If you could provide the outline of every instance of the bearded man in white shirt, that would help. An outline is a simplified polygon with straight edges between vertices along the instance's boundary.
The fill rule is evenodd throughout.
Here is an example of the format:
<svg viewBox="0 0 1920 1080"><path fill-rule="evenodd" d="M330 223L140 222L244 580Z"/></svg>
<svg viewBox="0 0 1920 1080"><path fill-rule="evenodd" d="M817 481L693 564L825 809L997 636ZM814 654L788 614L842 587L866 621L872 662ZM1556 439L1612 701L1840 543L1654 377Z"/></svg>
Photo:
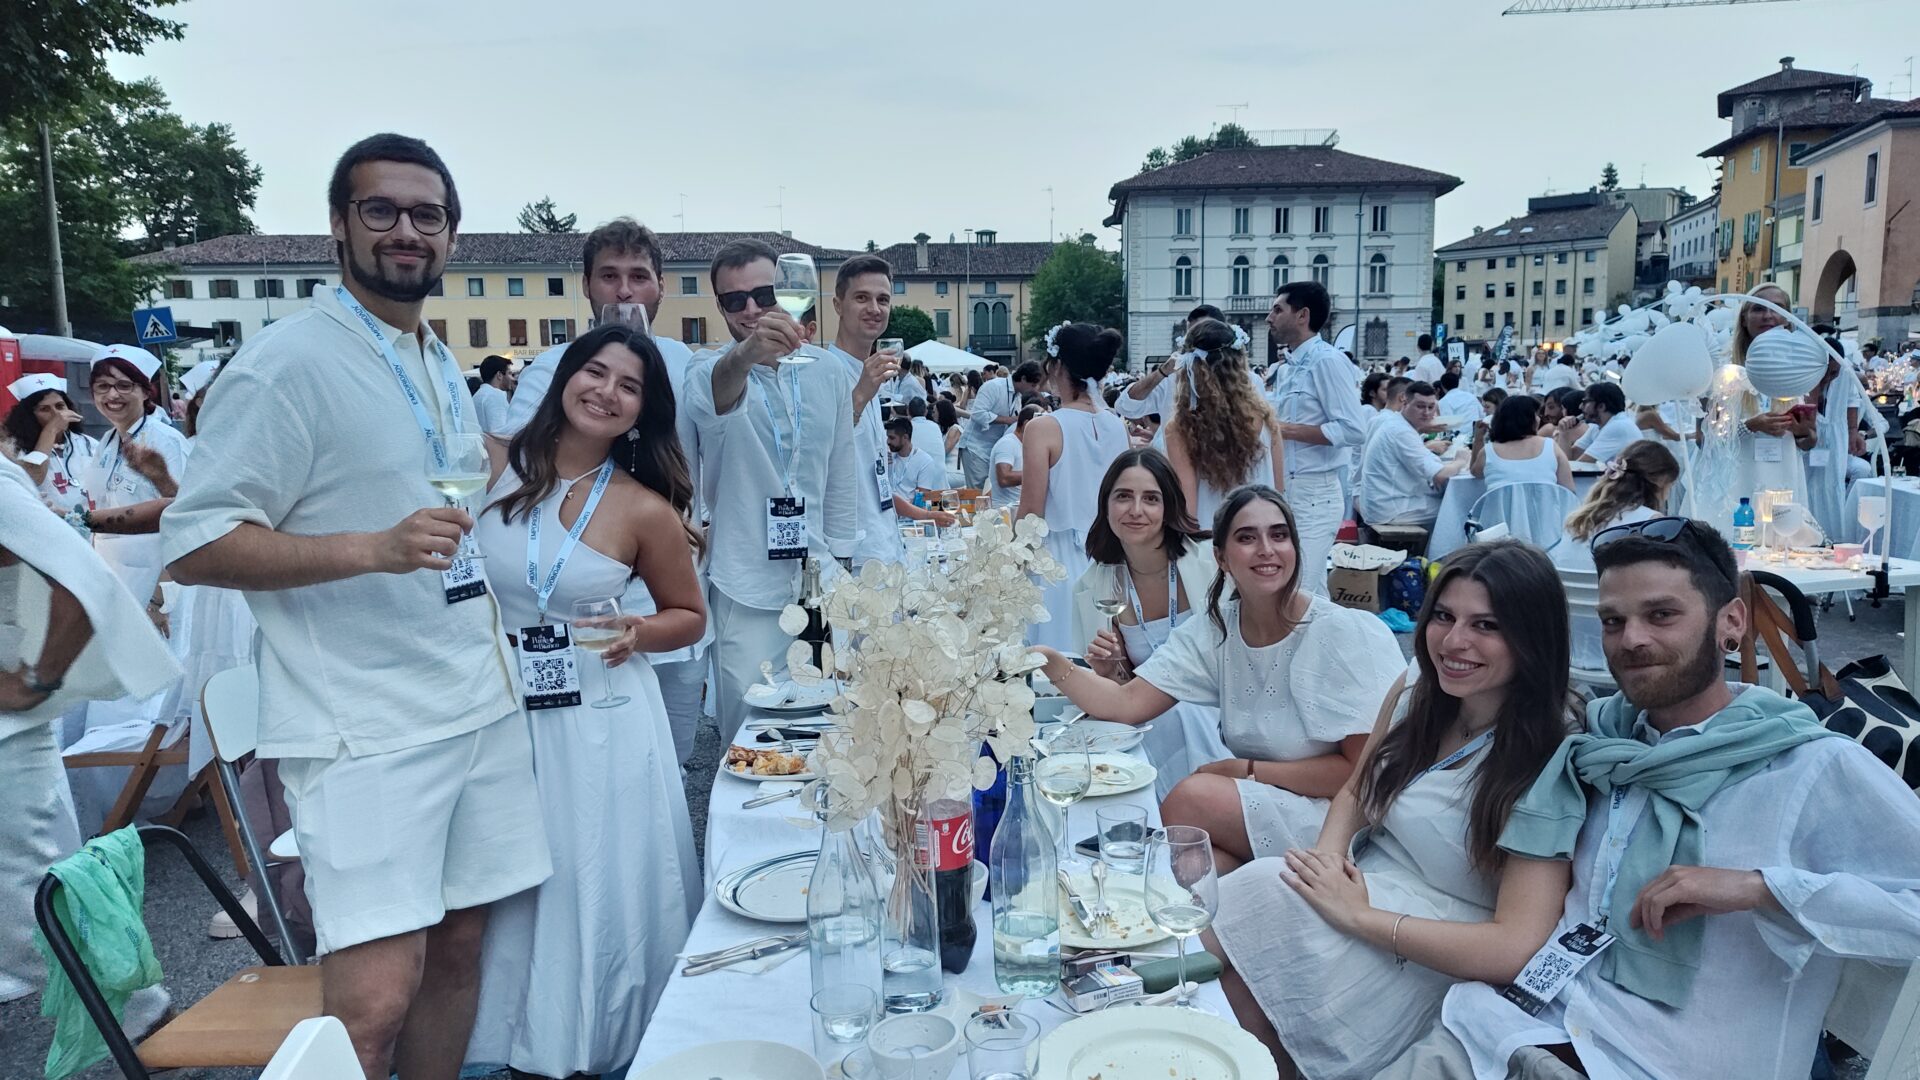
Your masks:
<svg viewBox="0 0 1920 1080"><path fill-rule="evenodd" d="M1275 401L1285 445L1286 497L1296 516L1300 587L1325 595L1327 560L1346 508L1345 484L1353 455L1366 440L1366 415L1359 399L1360 373L1354 363L1319 335L1330 314L1330 298L1324 286L1312 281L1294 281L1281 286L1269 311L1268 324L1272 338L1290 352L1276 382Z"/></svg>
<svg viewBox="0 0 1920 1080"><path fill-rule="evenodd" d="M366 1076L454 1080L461 1065L477 1004L479 954L490 903L541 883L552 872L527 730L494 598L468 562L450 560L472 518L444 502L428 483L430 467L446 453L440 432L477 433L473 404L453 358L422 318L423 303L442 275L460 220L459 196L443 160L418 139L379 134L352 146L336 165L327 196L344 285L316 291L311 305L256 334L224 367L200 421L194 463L160 524L163 549L175 581L242 590L261 630L259 756L279 759L322 958L323 1011L342 1018Z"/></svg>
<svg viewBox="0 0 1920 1080"><path fill-rule="evenodd" d="M832 354L805 343L800 323L776 305L773 285L778 254L763 241L748 239L731 242L716 254L709 273L717 304L734 342L696 356L687 376L686 407L699 428L702 489L712 521L709 563L717 719L722 741L731 741L747 714L743 695L760 677L763 662L782 672L793 637L779 629L780 612L798 597L803 561L815 559L827 581L856 553L860 536L858 499L877 494L871 476L861 472L854 445L854 375Z"/></svg>
<svg viewBox="0 0 1920 1080"><path fill-rule="evenodd" d="M1589 385L1581 408L1589 428L1575 443L1576 453L1574 460L1607 464L1642 436L1636 415L1627 410L1624 392L1616 382L1604 381Z"/></svg>
<svg viewBox="0 0 1920 1080"><path fill-rule="evenodd" d="M1450 447L1445 443L1426 444L1420 434L1433 426L1439 413L1434 387L1421 382L1408 384L1402 412L1386 417L1370 437L1365 451L1357 500L1364 519L1370 525L1417 525L1430 528L1436 518L1445 485L1469 464L1465 455L1445 465L1439 455Z"/></svg>
<svg viewBox="0 0 1920 1080"><path fill-rule="evenodd" d="M1604 652L1621 692L1589 704L1587 732L1570 736L1513 810L1499 844L1507 858L1572 858L1573 882L1549 945L1510 988L1463 982L1450 989L1434 1031L1379 1075L1390 1080L1576 1076L1574 1063L1592 1080L1733 1076L1748 1080L1800 1080L1807 1076L1844 971L1855 989L1872 984L1869 965L1909 966L1920 950L1920 804L1904 781L1860 744L1822 728L1807 707L1764 688L1724 682L1723 655L1748 626L1733 553L1711 526L1678 518L1658 518L1601 531L1594 539Z"/></svg>

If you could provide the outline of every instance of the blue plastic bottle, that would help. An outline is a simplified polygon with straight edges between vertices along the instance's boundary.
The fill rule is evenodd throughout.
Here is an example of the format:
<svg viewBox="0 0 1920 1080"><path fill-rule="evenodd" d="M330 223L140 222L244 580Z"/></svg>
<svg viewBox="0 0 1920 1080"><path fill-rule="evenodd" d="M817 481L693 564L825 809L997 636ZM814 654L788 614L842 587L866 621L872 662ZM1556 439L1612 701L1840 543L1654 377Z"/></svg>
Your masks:
<svg viewBox="0 0 1920 1080"><path fill-rule="evenodd" d="M1757 533L1755 512L1748 497L1741 497L1733 515L1733 536L1731 546L1736 549L1749 550L1755 546Z"/></svg>
<svg viewBox="0 0 1920 1080"><path fill-rule="evenodd" d="M975 859L984 865L991 866L990 855L994 834L1005 811L1007 794L1007 775L1005 767L999 763L990 746L983 741L980 755L995 763L997 770L995 780L988 789L973 791Z"/></svg>

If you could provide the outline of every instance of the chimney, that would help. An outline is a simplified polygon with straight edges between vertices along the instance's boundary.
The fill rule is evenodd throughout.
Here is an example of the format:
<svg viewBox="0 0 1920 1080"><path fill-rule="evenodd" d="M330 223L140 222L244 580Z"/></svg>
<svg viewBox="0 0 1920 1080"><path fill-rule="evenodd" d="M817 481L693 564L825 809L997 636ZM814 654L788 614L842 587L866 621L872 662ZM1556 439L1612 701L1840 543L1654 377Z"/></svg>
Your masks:
<svg viewBox="0 0 1920 1080"><path fill-rule="evenodd" d="M997 230L989 229L976 229L975 240L979 246L993 246L997 241Z"/></svg>
<svg viewBox="0 0 1920 1080"><path fill-rule="evenodd" d="M915 247L915 263L917 271L926 272L930 267L928 243L931 237L923 231L914 235Z"/></svg>
<svg viewBox="0 0 1920 1080"><path fill-rule="evenodd" d="M1483 232L1483 228L1480 226L1473 226L1473 235L1479 235Z"/></svg>
<svg viewBox="0 0 1920 1080"><path fill-rule="evenodd" d="M1795 57L1790 56L1781 57L1779 61L1783 72L1792 70Z"/></svg>

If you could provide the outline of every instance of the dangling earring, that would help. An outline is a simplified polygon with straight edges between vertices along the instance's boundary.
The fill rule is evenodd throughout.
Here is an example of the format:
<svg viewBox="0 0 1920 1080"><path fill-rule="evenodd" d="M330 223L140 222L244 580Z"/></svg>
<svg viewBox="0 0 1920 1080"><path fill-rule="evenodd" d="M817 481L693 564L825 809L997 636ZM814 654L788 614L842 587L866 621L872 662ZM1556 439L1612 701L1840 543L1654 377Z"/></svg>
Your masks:
<svg viewBox="0 0 1920 1080"><path fill-rule="evenodd" d="M637 428L630 428L626 435L626 439L630 442L636 442L641 438Z"/></svg>

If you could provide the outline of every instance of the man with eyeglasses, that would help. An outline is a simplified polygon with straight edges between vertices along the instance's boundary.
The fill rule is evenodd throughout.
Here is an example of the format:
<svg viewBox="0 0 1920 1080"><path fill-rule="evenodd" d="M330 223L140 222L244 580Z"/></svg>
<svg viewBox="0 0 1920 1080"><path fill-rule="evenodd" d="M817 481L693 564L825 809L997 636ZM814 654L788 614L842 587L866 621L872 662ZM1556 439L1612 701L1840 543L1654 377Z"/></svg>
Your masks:
<svg viewBox="0 0 1920 1080"><path fill-rule="evenodd" d="M1808 707L1764 688L1724 681L1723 657L1749 626L1733 553L1720 535L1702 522L1669 517L1605 528L1592 539L1604 651L1620 692L1588 703L1585 732L1568 736L1512 811L1499 843L1507 858L1572 859L1573 883L1549 942L1507 987L1465 982L1450 989L1437 1027L1380 1076L1398 1080L1588 1075L1593 1078L1698 1077L1799 1080L1807 1076L1843 974L1857 994L1884 987L1880 1001L1854 999L1847 1019L1890 1003L1895 992L1869 965L1909 966L1920 951L1920 805L1909 786L1863 746L1822 727Z"/></svg>
<svg viewBox="0 0 1920 1080"><path fill-rule="evenodd" d="M792 636L779 629L780 612L798 597L803 562L813 558L829 580L855 552L861 535L856 499L875 497L874 480L857 459L854 444L854 377L849 367L830 353L805 343L801 325L774 302L776 251L762 240L746 239L730 242L714 256L709 278L733 343L697 354L688 372L685 406L699 429L702 490L712 521L709 553L716 712L721 740L730 742L746 716L743 697L768 663L775 673L784 671Z"/></svg>
<svg viewBox="0 0 1920 1080"><path fill-rule="evenodd" d="M449 455L444 433L479 434L474 408L454 358L421 318L424 301L440 278L456 239L461 203L440 155L418 139L383 133L354 144L337 162L327 194L343 285L316 291L309 307L257 333L226 365L200 425L193 466L161 525L164 550L176 581L243 590L261 631L259 756L279 759L321 956L324 1010L344 1021L365 1075L452 1080L458 1075L477 1003L479 953L490 903L543 882L552 867L533 776L531 746L493 598L475 572L450 560L472 520L429 486L429 471Z"/></svg>

